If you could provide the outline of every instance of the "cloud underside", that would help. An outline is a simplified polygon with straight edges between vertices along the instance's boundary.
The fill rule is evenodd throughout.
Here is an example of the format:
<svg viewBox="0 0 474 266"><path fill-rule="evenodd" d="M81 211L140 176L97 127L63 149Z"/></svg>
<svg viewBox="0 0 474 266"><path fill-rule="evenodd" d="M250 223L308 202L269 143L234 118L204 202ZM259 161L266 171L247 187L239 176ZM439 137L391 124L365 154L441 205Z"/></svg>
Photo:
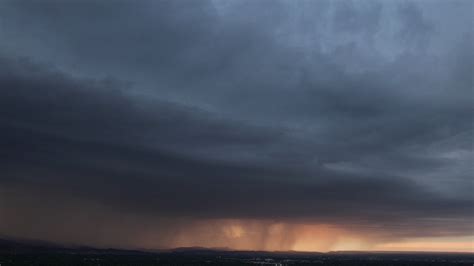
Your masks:
<svg viewBox="0 0 474 266"><path fill-rule="evenodd" d="M338 2L297 5L289 2L236 2L227 6L212 2L118 2L113 5L83 1L70 6L55 2L3 2L6 12L0 30L1 49L0 63L0 217L0 234L76 243L142 247L164 247L190 244L213 246L234 244L237 248L271 249L310 248L325 250L339 246L330 236L343 236L380 241L410 237L456 237L473 235L472 158L472 31L457 29L458 35L447 36L440 25L444 19L437 16L437 4L420 5L399 2L390 7L370 2L352 5ZM306 234L318 236L330 244L312 246L297 237ZM308 17L302 10L312 8L319 15ZM31 17L37 21L34 25L24 22ZM21 25L26 33L15 33ZM33 40L28 34L44 37Z"/></svg>

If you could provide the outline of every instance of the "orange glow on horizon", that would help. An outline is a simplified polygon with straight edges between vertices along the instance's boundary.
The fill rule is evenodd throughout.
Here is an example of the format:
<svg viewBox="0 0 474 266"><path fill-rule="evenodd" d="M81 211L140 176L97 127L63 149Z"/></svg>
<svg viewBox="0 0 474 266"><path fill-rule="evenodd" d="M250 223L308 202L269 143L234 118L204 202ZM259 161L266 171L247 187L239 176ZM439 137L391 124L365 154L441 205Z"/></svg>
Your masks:
<svg viewBox="0 0 474 266"><path fill-rule="evenodd" d="M212 248L227 248L237 250L293 251L321 252L338 251L427 251L450 252L473 252L473 238L455 238L441 239L437 238L413 239L390 239L378 237L376 232L372 233L362 232L354 232L338 226L323 224L298 224L269 221L249 220L215 220L211 221L198 222L178 232L172 242L171 247L187 247L196 246Z"/></svg>
<svg viewBox="0 0 474 266"><path fill-rule="evenodd" d="M376 249L386 251L415 251L438 252L474 252L474 241L467 241L463 239L454 239L451 241L436 239L432 239L431 241L428 239L422 240L414 239L409 241L397 242L383 243L376 246L373 248Z"/></svg>

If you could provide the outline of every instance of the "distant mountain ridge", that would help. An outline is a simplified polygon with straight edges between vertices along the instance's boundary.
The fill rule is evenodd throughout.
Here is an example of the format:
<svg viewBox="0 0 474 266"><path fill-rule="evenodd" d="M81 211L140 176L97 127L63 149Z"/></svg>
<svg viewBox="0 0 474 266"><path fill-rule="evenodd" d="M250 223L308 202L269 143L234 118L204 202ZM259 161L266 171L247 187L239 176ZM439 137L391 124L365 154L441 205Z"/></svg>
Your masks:
<svg viewBox="0 0 474 266"><path fill-rule="evenodd" d="M47 241L26 239L6 238L0 238L0 254L13 254L36 253L66 253L89 254L105 253L110 254L142 254L150 252L135 250L119 249L109 248L105 249L79 245L71 245L73 244L65 245Z"/></svg>
<svg viewBox="0 0 474 266"><path fill-rule="evenodd" d="M225 247L213 247L213 248L194 246L152 250L148 249L130 249L108 248L102 248L70 244L62 244L40 240L12 238L4 237L0 239L0 254L15 254L38 253L57 253L80 254L89 254L144 255L160 254L193 255L228 255L232 254L246 256L263 256L268 255L277 256L299 256L299 257L328 255L335 256L378 254L424 254L428 253L445 254L474 254L474 253L448 252L408 252L386 251L339 251L321 252L299 251L267 251L235 250Z"/></svg>
<svg viewBox="0 0 474 266"><path fill-rule="evenodd" d="M87 246L75 245L70 244L66 245L46 241L25 239L5 238L0 238L0 254L19 254L36 253L81 254L112 254L121 255L119 254L130 255L161 254L192 255L226 255L233 254L245 256L257 256L271 255L275 256L308 255L320 255L325 253L317 252L281 251L261 251L239 250L235 250L225 247L220 247L212 248L195 246L189 247L181 247L168 249L146 250L121 249L113 248L100 248Z"/></svg>
<svg viewBox="0 0 474 266"><path fill-rule="evenodd" d="M134 249L100 248L81 245L67 244L61 244L47 241L30 239L8 238L0 238L0 253L27 253L31 252L38 253L111 253L117 254L118 253L130 254L137 253L143 254L174 253L186 254L184 253L195 254L228 253L249 254L325 254L320 252L283 251L263 251L241 250L234 250L227 247L203 247L197 246L172 248L168 249L146 249L140 250Z"/></svg>

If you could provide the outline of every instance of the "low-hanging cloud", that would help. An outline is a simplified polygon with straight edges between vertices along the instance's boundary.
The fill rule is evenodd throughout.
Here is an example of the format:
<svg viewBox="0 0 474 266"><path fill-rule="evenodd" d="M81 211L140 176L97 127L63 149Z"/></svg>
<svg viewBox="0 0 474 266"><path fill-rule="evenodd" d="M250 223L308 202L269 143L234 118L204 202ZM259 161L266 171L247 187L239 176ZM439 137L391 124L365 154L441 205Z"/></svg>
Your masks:
<svg viewBox="0 0 474 266"><path fill-rule="evenodd" d="M461 15L449 24L449 33L435 4L355 2L230 2L226 5L220 2L122 1L112 4L92 1L76 2L72 5L55 2L4 1L0 34L2 52L0 59L0 162L1 234L107 246L160 247L201 244L210 246L235 244L235 248L270 249L290 249L305 246L294 236L308 232L354 235L371 231L371 238L380 240L409 237L472 235L473 204L472 189L472 32L454 27L468 18ZM203 234L213 229L204 225L213 221L222 227L215 237L205 238ZM265 228L272 226L279 232L265 240ZM338 243L327 240L328 245L313 247L322 250L334 249ZM37 225L27 223L40 213L47 213ZM448 10L458 10L458 6L438 3ZM72 216L79 222L61 223ZM116 231L123 231L126 236L116 239ZM36 202L43 194L52 199ZM145 235L162 235L159 241ZM243 232L248 238L232 239ZM88 212L96 219L84 221ZM35 33L43 38L29 41ZM31 35L18 32L20 26ZM269 244L280 238L281 245ZM301 230L312 224L320 227ZM125 216L123 224L115 222Z"/></svg>

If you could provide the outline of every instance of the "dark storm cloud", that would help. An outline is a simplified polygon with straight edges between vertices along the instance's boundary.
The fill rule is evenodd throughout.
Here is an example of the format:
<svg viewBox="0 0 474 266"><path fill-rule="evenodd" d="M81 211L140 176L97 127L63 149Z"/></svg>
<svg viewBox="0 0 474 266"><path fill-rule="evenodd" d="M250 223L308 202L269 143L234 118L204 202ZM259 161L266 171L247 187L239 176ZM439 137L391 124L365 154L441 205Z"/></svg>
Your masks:
<svg viewBox="0 0 474 266"><path fill-rule="evenodd" d="M404 178L379 179L370 176L348 175L320 169L314 172L292 171L277 164L257 166L208 159L204 157L194 158L179 150L186 146L192 149L203 145L210 146L217 145L224 152L236 145L261 153L270 142L277 146L285 136L280 133L212 119L192 109L164 103L154 102L153 106L139 106L114 86L119 84L86 80L76 80L61 73L44 70L45 66L33 65L23 60L2 59L1 87L5 89L2 100L2 163L4 171L2 181L4 185L22 186L47 191L51 189L83 198L93 199L131 211L158 212L162 215L188 215L192 217L291 218L315 219L333 222L343 218L362 219L369 223L385 221L397 222L408 219L444 217L457 218L470 217L472 202L470 198L449 199L429 192ZM301 182L302 176L313 180ZM140 138L137 131L149 138Z"/></svg>
<svg viewBox="0 0 474 266"><path fill-rule="evenodd" d="M44 191L61 198L88 199L127 213L139 212L162 217L292 219L303 219L390 231L394 235L463 235L472 233L472 114L472 33L453 26L469 19L459 13L448 31L443 31L444 21L435 4L405 3L300 1L296 2L238 1L227 4L204 1L124 1L104 2L90 1L52 2L3 1L0 30L3 51L0 60L1 186L19 188L40 194ZM14 204L0 209L14 221Z"/></svg>

